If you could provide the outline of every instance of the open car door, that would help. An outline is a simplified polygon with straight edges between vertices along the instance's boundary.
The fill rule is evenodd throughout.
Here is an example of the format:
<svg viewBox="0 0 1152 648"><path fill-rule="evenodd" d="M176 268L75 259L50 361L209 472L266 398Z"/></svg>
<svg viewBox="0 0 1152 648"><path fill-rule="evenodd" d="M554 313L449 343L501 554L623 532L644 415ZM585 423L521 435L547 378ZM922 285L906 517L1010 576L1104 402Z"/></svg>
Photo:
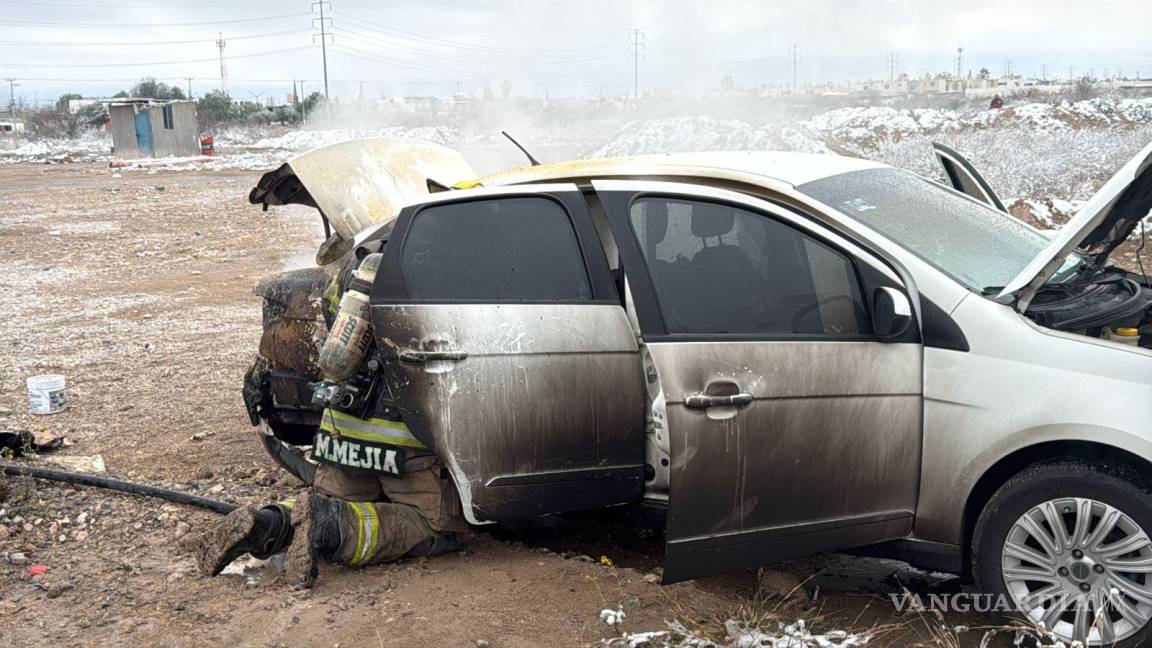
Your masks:
<svg viewBox="0 0 1152 648"><path fill-rule="evenodd" d="M911 531L920 474L923 363L919 329L912 305L918 302L914 285L872 254L822 226L787 209L743 194L699 185L626 180L592 182L604 206L628 276L641 332L666 404L666 428L670 450L664 582L673 582L810 554L905 537ZM904 325L895 331L884 317L871 317L898 302L903 305Z"/></svg>
<svg viewBox="0 0 1152 648"><path fill-rule="evenodd" d="M945 145L934 142L933 147L936 156L942 165L952 187L957 190L998 210L1007 213L1007 210L990 186L969 161L953 149Z"/></svg>
<svg viewBox="0 0 1152 648"><path fill-rule="evenodd" d="M371 315L384 378L383 397L392 401L413 434L439 457L456 481L466 518L474 524L521 520L541 515L638 502L642 495L644 468L645 385L637 341L610 274L606 259L583 197L575 185L536 185L447 192L401 211L371 293Z"/></svg>

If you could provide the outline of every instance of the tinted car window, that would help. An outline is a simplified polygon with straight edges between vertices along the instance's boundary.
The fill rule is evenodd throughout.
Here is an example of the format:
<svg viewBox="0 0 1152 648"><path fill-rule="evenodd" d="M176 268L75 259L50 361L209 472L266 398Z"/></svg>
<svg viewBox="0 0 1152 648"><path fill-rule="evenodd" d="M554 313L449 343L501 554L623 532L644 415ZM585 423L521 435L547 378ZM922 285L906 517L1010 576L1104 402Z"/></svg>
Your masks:
<svg viewBox="0 0 1152 648"><path fill-rule="evenodd" d="M410 298L436 300L527 301L587 300L593 298L590 283L572 224L566 211L557 202L541 197L516 197L432 206L417 212L404 242L401 263Z"/></svg>
<svg viewBox="0 0 1152 648"><path fill-rule="evenodd" d="M846 256L829 246L763 214L716 203L652 197L634 201L629 216L647 265L669 333L702 334L745 334L857 336L870 333L855 268Z"/></svg>

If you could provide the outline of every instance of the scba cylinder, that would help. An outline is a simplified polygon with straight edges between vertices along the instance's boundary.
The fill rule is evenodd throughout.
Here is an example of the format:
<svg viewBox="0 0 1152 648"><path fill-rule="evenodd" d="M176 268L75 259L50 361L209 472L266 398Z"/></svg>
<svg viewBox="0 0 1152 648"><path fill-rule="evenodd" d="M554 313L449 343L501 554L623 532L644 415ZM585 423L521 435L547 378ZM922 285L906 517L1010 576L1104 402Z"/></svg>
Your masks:
<svg viewBox="0 0 1152 648"><path fill-rule="evenodd" d="M372 341L372 332L369 312L369 294L382 258L382 253L368 254L361 262L341 299L339 309L320 354L319 365L324 379L331 382L342 382L355 375L363 362Z"/></svg>

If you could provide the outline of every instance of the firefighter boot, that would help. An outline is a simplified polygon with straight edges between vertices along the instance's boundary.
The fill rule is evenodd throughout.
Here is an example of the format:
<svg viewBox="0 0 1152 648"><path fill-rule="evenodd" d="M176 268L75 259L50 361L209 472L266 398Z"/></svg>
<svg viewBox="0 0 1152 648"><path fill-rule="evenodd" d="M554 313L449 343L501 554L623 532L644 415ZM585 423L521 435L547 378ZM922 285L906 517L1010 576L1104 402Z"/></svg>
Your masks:
<svg viewBox="0 0 1152 648"><path fill-rule="evenodd" d="M217 576L227 565L244 553L249 553L258 558L265 559L282 550L292 541L292 528L289 524L287 506L274 504L260 508L246 506L235 509L215 526L207 530L196 539L194 548L195 558L199 569L204 576Z"/></svg>
<svg viewBox="0 0 1152 648"><path fill-rule="evenodd" d="M331 560L340 546L342 522L347 506L342 500L311 493L298 501L292 510L291 524L296 542L289 546L285 561L285 577L289 583L306 588L312 588L318 575L317 560Z"/></svg>

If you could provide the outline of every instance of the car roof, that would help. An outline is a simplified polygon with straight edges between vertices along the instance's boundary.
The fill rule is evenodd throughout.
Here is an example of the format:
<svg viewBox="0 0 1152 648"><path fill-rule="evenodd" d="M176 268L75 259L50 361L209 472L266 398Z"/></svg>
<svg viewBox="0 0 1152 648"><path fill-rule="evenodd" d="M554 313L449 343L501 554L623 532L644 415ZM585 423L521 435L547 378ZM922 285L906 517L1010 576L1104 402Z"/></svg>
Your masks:
<svg viewBox="0 0 1152 648"><path fill-rule="evenodd" d="M772 151L723 151L713 152L674 153L566 161L519 168L480 177L479 182L485 185L502 185L575 178L644 176L665 174L683 176L725 177L734 173L758 175L796 186L827 177L864 169L883 168L889 166L877 162L833 154L819 154Z"/></svg>

